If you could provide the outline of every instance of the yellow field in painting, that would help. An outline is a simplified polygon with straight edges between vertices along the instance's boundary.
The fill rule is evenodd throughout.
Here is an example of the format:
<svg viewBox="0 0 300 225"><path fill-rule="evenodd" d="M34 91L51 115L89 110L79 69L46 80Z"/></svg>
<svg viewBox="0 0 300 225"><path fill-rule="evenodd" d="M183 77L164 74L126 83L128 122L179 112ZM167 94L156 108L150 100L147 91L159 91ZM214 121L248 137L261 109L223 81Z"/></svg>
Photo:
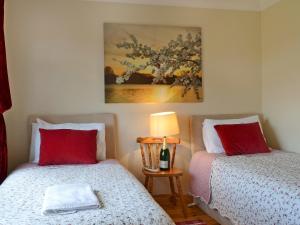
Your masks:
<svg viewBox="0 0 300 225"><path fill-rule="evenodd" d="M175 86L171 88L169 85L136 85L132 84L120 85L111 85L106 85L105 90L105 102L108 103L161 103L192 102L203 102L203 91L201 87L200 94L200 99L197 99L193 90L190 90L184 97L180 97L183 91L183 86Z"/></svg>

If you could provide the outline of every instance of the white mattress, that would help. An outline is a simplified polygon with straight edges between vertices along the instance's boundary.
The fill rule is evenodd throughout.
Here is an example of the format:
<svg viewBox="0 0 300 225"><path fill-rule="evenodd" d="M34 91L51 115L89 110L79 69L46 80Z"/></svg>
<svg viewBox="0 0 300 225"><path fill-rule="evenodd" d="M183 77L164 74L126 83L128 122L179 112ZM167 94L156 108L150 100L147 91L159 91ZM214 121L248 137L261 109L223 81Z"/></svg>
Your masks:
<svg viewBox="0 0 300 225"><path fill-rule="evenodd" d="M160 224L165 225L174 224L170 218L154 200L139 181L115 160L108 160L97 164L89 165L47 166L42 167L32 164L27 164L14 171L5 181L0 187L0 225L41 225L45 224L50 225L95 225L102 224L125 225L134 224L155 225ZM41 214L41 210L43 201L43 196L47 187L55 184L68 183L75 183L82 182L90 184L94 190L99 191L104 207L100 209L89 210L78 212L73 214L61 215L45 216Z"/></svg>

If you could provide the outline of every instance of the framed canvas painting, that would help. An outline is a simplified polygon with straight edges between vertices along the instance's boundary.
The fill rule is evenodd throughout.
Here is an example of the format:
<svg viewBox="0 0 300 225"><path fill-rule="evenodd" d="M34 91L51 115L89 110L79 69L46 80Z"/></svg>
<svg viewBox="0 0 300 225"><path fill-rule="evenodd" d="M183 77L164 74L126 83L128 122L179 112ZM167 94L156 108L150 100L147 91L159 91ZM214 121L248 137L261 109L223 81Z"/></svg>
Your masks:
<svg viewBox="0 0 300 225"><path fill-rule="evenodd" d="M203 102L202 63L202 43L201 28L166 26L104 23L104 53L105 67L104 71L105 77L105 103L154 103Z"/></svg>

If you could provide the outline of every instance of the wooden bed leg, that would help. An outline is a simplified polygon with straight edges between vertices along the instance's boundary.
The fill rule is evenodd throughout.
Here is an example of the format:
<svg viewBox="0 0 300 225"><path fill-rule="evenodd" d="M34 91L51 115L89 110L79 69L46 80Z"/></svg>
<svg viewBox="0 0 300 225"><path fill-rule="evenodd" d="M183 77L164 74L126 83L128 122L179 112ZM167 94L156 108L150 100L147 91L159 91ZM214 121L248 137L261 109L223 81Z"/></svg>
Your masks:
<svg viewBox="0 0 300 225"><path fill-rule="evenodd" d="M196 206L197 206L196 199L193 195L192 198L193 196L193 201L192 202L187 204L187 207L190 208Z"/></svg>
<svg viewBox="0 0 300 225"><path fill-rule="evenodd" d="M191 202L193 203L190 203L186 206L189 208L193 207L197 205L195 202Z"/></svg>
<svg viewBox="0 0 300 225"><path fill-rule="evenodd" d="M181 186L180 177L178 176L176 176L176 180L178 192L182 207L183 212L185 219L187 216L187 214L184 202L182 189Z"/></svg>

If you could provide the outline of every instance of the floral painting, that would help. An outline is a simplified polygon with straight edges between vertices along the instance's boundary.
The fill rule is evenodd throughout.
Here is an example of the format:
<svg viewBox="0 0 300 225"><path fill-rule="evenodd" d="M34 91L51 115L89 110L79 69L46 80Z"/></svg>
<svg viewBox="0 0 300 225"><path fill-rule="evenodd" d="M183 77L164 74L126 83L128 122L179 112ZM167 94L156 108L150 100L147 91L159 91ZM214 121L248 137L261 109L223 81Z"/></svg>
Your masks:
<svg viewBox="0 0 300 225"><path fill-rule="evenodd" d="M105 67L104 71L105 77L105 103L164 103L187 102L199 102L203 101L202 65L202 37L200 28L164 26L105 23L104 26Z"/></svg>

